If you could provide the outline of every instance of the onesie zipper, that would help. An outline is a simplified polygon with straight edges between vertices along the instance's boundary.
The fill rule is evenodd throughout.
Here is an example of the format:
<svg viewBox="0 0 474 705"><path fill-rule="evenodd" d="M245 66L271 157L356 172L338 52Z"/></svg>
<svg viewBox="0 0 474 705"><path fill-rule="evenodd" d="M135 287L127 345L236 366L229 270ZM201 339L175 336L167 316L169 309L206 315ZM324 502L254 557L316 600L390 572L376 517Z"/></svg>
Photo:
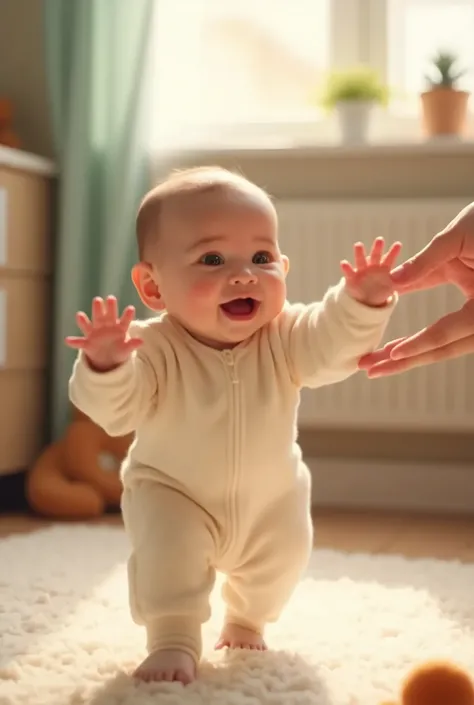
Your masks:
<svg viewBox="0 0 474 705"><path fill-rule="evenodd" d="M223 550L228 551L233 542L236 533L237 511L237 488L239 479L240 463L240 442L241 430L240 407L240 393L239 382L235 366L235 359L231 350L224 350L223 355L228 374L230 384L231 412L229 426L229 436L231 465L230 469L229 488L227 500L228 517L229 521L228 530L228 537Z"/></svg>

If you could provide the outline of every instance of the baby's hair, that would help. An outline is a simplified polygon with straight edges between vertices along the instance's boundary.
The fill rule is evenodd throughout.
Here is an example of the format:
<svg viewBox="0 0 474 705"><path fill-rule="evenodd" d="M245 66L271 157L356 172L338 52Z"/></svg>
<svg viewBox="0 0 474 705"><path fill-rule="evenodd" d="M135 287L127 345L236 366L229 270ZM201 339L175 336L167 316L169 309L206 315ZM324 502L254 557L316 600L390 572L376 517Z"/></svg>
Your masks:
<svg viewBox="0 0 474 705"><path fill-rule="evenodd" d="M163 209L164 204L185 197L214 192L243 192L256 191L265 192L240 174L217 166L205 166L173 171L166 179L148 192L143 199L138 210L136 221L136 231L139 259L144 262L150 254L150 248L157 239L159 234Z"/></svg>

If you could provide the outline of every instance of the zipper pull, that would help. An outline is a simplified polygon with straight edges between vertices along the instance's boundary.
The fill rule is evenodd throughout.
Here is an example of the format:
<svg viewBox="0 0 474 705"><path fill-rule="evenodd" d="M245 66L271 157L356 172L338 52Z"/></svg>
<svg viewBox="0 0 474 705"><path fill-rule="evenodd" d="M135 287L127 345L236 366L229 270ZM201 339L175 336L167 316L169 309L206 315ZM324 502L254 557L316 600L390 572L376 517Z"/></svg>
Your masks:
<svg viewBox="0 0 474 705"><path fill-rule="evenodd" d="M235 363L234 358L230 350L224 350L223 352L225 361L230 371L231 380L233 384L238 384L238 381L235 369Z"/></svg>

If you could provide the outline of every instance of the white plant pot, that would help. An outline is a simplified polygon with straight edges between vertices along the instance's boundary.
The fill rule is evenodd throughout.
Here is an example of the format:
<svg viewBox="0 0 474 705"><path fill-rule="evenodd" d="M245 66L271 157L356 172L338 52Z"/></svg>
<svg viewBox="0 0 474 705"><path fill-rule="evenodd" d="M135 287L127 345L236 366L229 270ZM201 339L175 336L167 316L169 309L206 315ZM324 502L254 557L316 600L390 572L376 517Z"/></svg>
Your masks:
<svg viewBox="0 0 474 705"><path fill-rule="evenodd" d="M369 101L340 101L336 106L342 142L351 145L362 144L367 142L373 108L373 103Z"/></svg>

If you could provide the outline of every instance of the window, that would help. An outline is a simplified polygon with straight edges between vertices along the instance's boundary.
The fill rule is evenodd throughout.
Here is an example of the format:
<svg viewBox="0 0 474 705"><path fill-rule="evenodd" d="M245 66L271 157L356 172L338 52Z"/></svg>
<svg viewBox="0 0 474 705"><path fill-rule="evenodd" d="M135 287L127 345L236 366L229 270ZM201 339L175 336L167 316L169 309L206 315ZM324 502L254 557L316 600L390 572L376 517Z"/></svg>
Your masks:
<svg viewBox="0 0 474 705"><path fill-rule="evenodd" d="M331 134L330 120L317 106L317 92L327 71L365 62L374 66L389 83L394 95L391 120L401 120L400 111L416 117L417 95L423 86L423 78L431 55L441 48L453 50L460 55L460 63L471 71L464 79L471 86L474 80L474 0L157 0L154 54L156 145L166 146L209 143L223 144L275 142L278 137L295 140L306 132L312 141ZM404 134L398 123L396 134Z"/></svg>
<svg viewBox="0 0 474 705"><path fill-rule="evenodd" d="M472 89L474 82L474 0L389 0L388 6L387 59L387 77L390 85L396 89L399 100L411 101L420 92L426 88L425 74L429 73L428 69L430 59L440 50L452 52L459 56L459 68L468 71L459 82L459 88Z"/></svg>
<svg viewBox="0 0 474 705"><path fill-rule="evenodd" d="M156 86L157 96L156 115L162 117L160 130L169 138L182 139L184 130L188 138L209 138L219 132L232 131L239 126L298 121L315 119L315 90L330 66L330 20L331 0L180 0L161 0L156 15ZM181 12L185 3L187 12Z"/></svg>

